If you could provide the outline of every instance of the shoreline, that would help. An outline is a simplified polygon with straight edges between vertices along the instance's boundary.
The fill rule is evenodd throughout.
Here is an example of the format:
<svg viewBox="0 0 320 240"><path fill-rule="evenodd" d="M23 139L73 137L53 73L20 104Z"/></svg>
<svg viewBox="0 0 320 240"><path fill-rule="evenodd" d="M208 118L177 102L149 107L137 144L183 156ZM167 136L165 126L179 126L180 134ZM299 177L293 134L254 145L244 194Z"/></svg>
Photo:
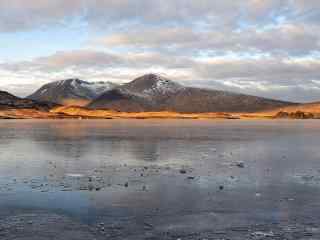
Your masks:
<svg viewBox="0 0 320 240"><path fill-rule="evenodd" d="M75 120L116 120L120 119L129 120L153 120L151 119L160 120L173 120L177 119L184 120L258 120L275 119L270 116L261 117L249 116L243 116L227 114L222 114L224 115L214 113L198 114L182 114L178 113L166 115L168 114L160 112L144 113L120 113L110 114L103 116L88 115L66 114L53 114L47 113L33 114L35 113L30 114L2 113L0 110L0 120L21 120L25 119L52 120L62 120L66 119Z"/></svg>
<svg viewBox="0 0 320 240"><path fill-rule="evenodd" d="M244 113L231 113L219 112L197 113L182 113L165 111L153 112L119 112L107 110L92 110L80 107L66 106L51 109L50 111L46 111L34 109L12 109L0 110L0 119L12 120L23 119L77 119L81 120L90 119L102 120L125 119L147 120L150 119L163 119L208 120L277 120L284 119L288 120L307 119L320 119L318 113L297 111L288 112L280 110L273 110L268 112Z"/></svg>

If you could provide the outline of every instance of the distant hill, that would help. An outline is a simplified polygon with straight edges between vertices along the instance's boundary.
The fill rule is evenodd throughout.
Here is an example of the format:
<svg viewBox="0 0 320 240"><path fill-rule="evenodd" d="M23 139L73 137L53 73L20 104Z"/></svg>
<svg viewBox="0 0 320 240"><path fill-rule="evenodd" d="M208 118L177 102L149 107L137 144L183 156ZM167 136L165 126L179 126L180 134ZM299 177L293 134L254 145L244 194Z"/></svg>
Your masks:
<svg viewBox="0 0 320 240"><path fill-rule="evenodd" d="M34 93L27 97L28 98L33 100L42 101L46 101L64 105L73 105L82 106L87 104L94 99L104 92L112 89L118 85L110 82L89 82L77 79L67 79L46 84L39 89Z"/></svg>
<svg viewBox="0 0 320 240"><path fill-rule="evenodd" d="M279 111L294 112L300 111L310 113L320 114L320 102L313 102L315 103L310 103L300 104L296 106L291 106L280 109L279 110Z"/></svg>
<svg viewBox="0 0 320 240"><path fill-rule="evenodd" d="M57 106L57 104L55 104L47 102L40 102L28 99L25 99L17 97L9 93L4 91L0 91L0 110L13 109L34 109L43 111L47 111L51 109L52 108Z"/></svg>
<svg viewBox="0 0 320 240"><path fill-rule="evenodd" d="M108 109L118 111L134 112L153 111L168 111L186 113L219 112L255 112L295 105L294 103L269 99L224 91L186 87L161 76L153 74L147 74L132 81L126 84L116 87L111 90L105 92L91 102L87 107L91 109Z"/></svg>
<svg viewBox="0 0 320 240"><path fill-rule="evenodd" d="M304 119L310 119L314 118L315 119L319 119L320 117L320 102L313 102L315 103L311 103L299 104L294 106L290 106L276 109L269 111L261 112L260 115L271 116L275 117L276 118L283 118Z"/></svg>

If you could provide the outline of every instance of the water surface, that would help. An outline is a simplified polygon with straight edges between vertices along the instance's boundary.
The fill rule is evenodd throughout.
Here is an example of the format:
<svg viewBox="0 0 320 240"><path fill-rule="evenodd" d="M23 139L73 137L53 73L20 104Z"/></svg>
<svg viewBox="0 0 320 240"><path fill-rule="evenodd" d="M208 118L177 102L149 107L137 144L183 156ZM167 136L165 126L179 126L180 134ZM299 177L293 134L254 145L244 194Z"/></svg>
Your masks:
<svg viewBox="0 0 320 240"><path fill-rule="evenodd" d="M240 239L258 239L282 237L289 239L303 239L320 235L318 229L320 209L320 153L319 149L320 135L320 126L318 121L296 121L290 120L255 121L159 120L13 120L1 120L0 128L0 218L5 219L16 214L44 213L66 216L80 224L98 229L97 236L107 235L112 239L170 239L195 239L195 236ZM99 227L103 223L103 232Z"/></svg>

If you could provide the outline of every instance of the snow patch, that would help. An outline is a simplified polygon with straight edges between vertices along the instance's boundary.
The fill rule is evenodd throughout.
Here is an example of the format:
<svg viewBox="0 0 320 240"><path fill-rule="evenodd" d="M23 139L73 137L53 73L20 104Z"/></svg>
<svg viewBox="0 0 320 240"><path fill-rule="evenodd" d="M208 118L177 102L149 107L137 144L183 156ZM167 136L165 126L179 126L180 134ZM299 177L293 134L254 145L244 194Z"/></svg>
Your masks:
<svg viewBox="0 0 320 240"><path fill-rule="evenodd" d="M49 89L43 89L42 91L41 89L40 95L44 95L47 91Z"/></svg>
<svg viewBox="0 0 320 240"><path fill-rule="evenodd" d="M174 93L182 89L184 87L167 79L159 76L156 76L155 79L155 84L149 89L144 90L143 93L150 95L157 93L163 94Z"/></svg>
<svg viewBox="0 0 320 240"><path fill-rule="evenodd" d="M95 96L97 96L101 94L106 91L113 89L116 85L110 82L88 82L77 79L70 79L68 80L64 80L60 81L60 85L67 83L73 88L75 94L79 95L80 96L85 92L90 93L90 95Z"/></svg>
<svg viewBox="0 0 320 240"><path fill-rule="evenodd" d="M113 83L109 82L91 82L83 81L79 79L75 78L71 78L71 79L62 80L54 82L47 84L45 88L41 89L37 94L42 97L47 95L51 89L58 94L63 94L63 96L67 96L70 98L74 98L72 97L78 98L93 99L97 97L103 93L104 92L112 89L116 87L117 85Z"/></svg>
<svg viewBox="0 0 320 240"><path fill-rule="evenodd" d="M99 95L106 91L113 89L116 85L110 82L90 82L92 83L88 83L86 86L89 90L97 94L98 95Z"/></svg>
<svg viewBox="0 0 320 240"><path fill-rule="evenodd" d="M79 83L78 82L76 79L73 79L71 82L71 86L75 88L77 88ZM81 83L80 84L81 86Z"/></svg>

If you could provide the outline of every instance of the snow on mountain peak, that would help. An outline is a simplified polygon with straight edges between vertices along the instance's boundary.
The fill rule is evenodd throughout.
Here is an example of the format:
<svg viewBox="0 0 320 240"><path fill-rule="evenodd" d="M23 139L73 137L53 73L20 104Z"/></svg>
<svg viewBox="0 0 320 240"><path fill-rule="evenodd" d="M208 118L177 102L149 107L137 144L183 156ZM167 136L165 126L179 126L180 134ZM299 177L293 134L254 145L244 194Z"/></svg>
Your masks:
<svg viewBox="0 0 320 240"><path fill-rule="evenodd" d="M45 101L49 101L62 104L66 101L73 100L92 100L100 95L104 92L112 89L116 87L117 85L110 82L90 82L84 81L76 78L68 79L49 83L43 86L34 93L28 97L31 99Z"/></svg>
<svg viewBox="0 0 320 240"><path fill-rule="evenodd" d="M116 84L109 82L105 82L101 81L97 82L89 82L74 78L75 79L70 79L66 80L58 81L56 85L60 86L62 85L71 86L74 90L75 91L80 91L84 89L85 89L91 92L91 93L95 95L99 95L105 91L107 91L115 87L117 85Z"/></svg>
<svg viewBox="0 0 320 240"><path fill-rule="evenodd" d="M94 92L99 95L106 91L110 90L116 87L117 85L113 83L109 82L92 82L88 84L87 85L86 87L92 91L93 92Z"/></svg>
<svg viewBox="0 0 320 240"><path fill-rule="evenodd" d="M164 94L177 92L177 91L182 89L183 87L183 86L168 79L159 75L153 74L148 75L149 79L153 80L153 84L152 84L151 88L147 89L143 91L146 94L150 94L157 93Z"/></svg>

